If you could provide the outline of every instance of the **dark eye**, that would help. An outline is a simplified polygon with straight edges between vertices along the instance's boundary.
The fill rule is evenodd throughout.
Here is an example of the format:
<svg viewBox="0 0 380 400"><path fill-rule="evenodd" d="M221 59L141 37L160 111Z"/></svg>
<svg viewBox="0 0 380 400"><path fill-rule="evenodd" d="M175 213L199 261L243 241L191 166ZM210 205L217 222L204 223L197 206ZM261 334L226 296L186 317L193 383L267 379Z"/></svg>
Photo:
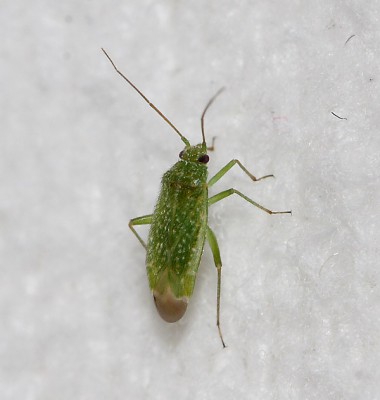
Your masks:
<svg viewBox="0 0 380 400"><path fill-rule="evenodd" d="M198 162L206 164L207 162L208 164L209 158L209 157L206 153L205 155L201 155L198 159Z"/></svg>
<svg viewBox="0 0 380 400"><path fill-rule="evenodd" d="M182 158L184 153L184 150L182 150L179 154L179 158L183 159Z"/></svg>

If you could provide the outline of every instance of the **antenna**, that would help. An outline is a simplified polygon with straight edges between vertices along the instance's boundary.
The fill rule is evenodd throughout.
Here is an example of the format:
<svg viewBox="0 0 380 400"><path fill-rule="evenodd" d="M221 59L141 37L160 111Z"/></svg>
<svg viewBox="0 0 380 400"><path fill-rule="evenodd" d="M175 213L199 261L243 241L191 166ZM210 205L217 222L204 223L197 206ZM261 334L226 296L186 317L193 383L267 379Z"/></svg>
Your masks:
<svg viewBox="0 0 380 400"><path fill-rule="evenodd" d="M207 111L216 98L224 91L225 87L221 87L217 92L209 101L206 106L202 114L201 119L201 126L203 142L201 143L206 144L204 128L204 118Z"/></svg>
<svg viewBox="0 0 380 400"><path fill-rule="evenodd" d="M191 147L189 142L174 125L154 104L150 102L150 101L132 82L117 68L115 64L111 58L103 48L101 48L103 52L110 62L118 74L134 88L137 92L148 104L148 105L156 111L176 132L180 137L187 147ZM210 104L211 103L209 103L205 110L205 112ZM213 98L212 100L209 102L212 102Z"/></svg>

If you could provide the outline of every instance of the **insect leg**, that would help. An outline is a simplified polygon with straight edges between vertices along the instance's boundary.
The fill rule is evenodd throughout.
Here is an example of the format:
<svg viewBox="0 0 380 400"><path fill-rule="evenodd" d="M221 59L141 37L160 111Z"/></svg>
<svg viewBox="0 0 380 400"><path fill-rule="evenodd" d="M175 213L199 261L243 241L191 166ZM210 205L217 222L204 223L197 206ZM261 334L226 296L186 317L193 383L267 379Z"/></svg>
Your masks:
<svg viewBox="0 0 380 400"><path fill-rule="evenodd" d="M258 181L269 177L274 177L274 175L270 174L271 175L267 175L257 178L248 171L239 160L235 159L233 159L228 163L218 172L209 180L208 185L209 187L216 183L219 180L236 164L254 181Z"/></svg>
<svg viewBox="0 0 380 400"><path fill-rule="evenodd" d="M215 149L215 141L216 137L214 137L216 136L212 137L212 145L207 147L207 150L210 151L214 151Z"/></svg>
<svg viewBox="0 0 380 400"><path fill-rule="evenodd" d="M208 204L209 206L233 194L237 194L238 195L248 202L261 209L269 214L278 214L293 213L290 211L273 211L263 206L249 198L239 191L233 188L226 190L219 193L213 196L208 199Z"/></svg>
<svg viewBox="0 0 380 400"><path fill-rule="evenodd" d="M221 331L220 324L220 306L221 284L221 271L222 265L219 248L216 237L214 233L208 225L207 228L207 237L213 256L215 265L217 269L218 278L217 281L217 325L221 341L224 348L226 347Z"/></svg>
<svg viewBox="0 0 380 400"><path fill-rule="evenodd" d="M136 231L133 226L138 225L144 225L151 224L152 222L152 220L153 214L149 215L147 215L131 219L129 223L129 227L142 245L146 250L147 248L146 244L144 241Z"/></svg>

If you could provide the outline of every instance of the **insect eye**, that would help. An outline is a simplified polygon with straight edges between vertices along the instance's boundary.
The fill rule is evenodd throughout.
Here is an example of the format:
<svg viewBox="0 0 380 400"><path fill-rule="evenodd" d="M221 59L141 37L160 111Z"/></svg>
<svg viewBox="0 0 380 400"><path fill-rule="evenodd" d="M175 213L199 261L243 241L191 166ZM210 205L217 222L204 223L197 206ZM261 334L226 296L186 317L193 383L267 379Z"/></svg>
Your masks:
<svg viewBox="0 0 380 400"><path fill-rule="evenodd" d="M179 158L183 159L182 158L184 153L184 150L182 150L179 154Z"/></svg>
<svg viewBox="0 0 380 400"><path fill-rule="evenodd" d="M208 164L209 158L209 157L206 153L205 155L201 155L198 159L198 162L206 164L207 162Z"/></svg>

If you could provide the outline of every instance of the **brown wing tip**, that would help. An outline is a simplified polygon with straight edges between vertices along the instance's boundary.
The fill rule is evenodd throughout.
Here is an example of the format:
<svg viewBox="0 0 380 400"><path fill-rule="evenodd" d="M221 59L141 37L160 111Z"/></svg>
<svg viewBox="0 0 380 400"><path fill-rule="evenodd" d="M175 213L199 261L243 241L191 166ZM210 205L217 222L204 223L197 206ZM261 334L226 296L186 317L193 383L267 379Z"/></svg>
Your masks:
<svg viewBox="0 0 380 400"><path fill-rule="evenodd" d="M188 302L187 298L177 298L173 293L169 286L164 293L153 292L154 301L159 314L166 322L172 323L177 321L182 318L186 311Z"/></svg>

